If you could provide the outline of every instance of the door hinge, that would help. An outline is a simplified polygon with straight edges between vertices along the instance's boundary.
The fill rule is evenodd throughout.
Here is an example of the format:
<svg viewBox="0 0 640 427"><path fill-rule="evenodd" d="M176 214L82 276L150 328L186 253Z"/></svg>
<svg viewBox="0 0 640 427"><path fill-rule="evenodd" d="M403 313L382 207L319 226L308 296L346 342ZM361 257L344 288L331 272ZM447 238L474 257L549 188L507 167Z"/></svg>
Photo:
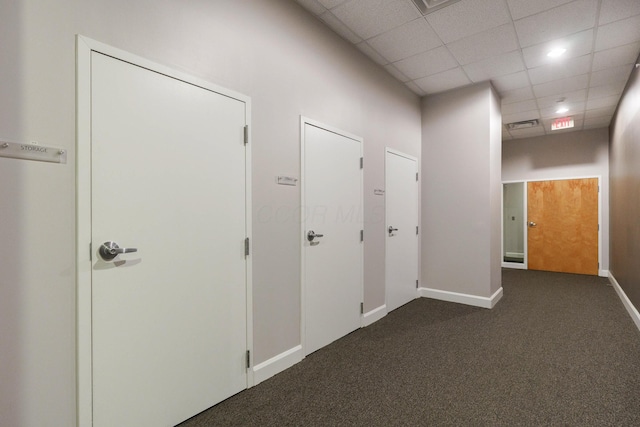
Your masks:
<svg viewBox="0 0 640 427"><path fill-rule="evenodd" d="M416 172L416 181L418 181L419 174L420 173Z"/></svg>
<svg viewBox="0 0 640 427"><path fill-rule="evenodd" d="M246 367L248 370L251 366L250 361L251 361L250 356L250 350L247 350L246 353Z"/></svg>
<svg viewBox="0 0 640 427"><path fill-rule="evenodd" d="M420 288L419 287L419 282L416 278L416 289Z"/></svg>
<svg viewBox="0 0 640 427"><path fill-rule="evenodd" d="M362 301L360 304L360 314L364 314L364 304Z"/></svg>
<svg viewBox="0 0 640 427"><path fill-rule="evenodd" d="M360 157L360 169L363 169L363 157Z"/></svg>
<svg viewBox="0 0 640 427"><path fill-rule="evenodd" d="M248 237L245 240L244 244L245 252L245 257L248 257L250 254L250 241Z"/></svg>
<svg viewBox="0 0 640 427"><path fill-rule="evenodd" d="M420 234L419 233L419 226L416 226L416 235Z"/></svg>
<svg viewBox="0 0 640 427"><path fill-rule="evenodd" d="M360 230L360 241L363 242L364 240L364 230Z"/></svg>
<svg viewBox="0 0 640 427"><path fill-rule="evenodd" d="M249 127L250 126L246 125L244 127L244 143L246 146L249 142Z"/></svg>
<svg viewBox="0 0 640 427"><path fill-rule="evenodd" d="M92 260L92 244L90 241L89 246L89 258L91 262Z"/></svg>
<svg viewBox="0 0 640 427"><path fill-rule="evenodd" d="M600 231L600 224L598 224L598 231Z"/></svg>

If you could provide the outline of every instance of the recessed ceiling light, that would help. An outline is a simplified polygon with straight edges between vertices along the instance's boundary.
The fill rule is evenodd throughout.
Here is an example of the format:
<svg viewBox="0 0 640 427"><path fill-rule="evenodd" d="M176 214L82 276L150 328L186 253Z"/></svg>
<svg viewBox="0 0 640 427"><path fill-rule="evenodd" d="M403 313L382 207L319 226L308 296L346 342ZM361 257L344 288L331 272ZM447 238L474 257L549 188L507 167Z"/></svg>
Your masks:
<svg viewBox="0 0 640 427"><path fill-rule="evenodd" d="M548 52L547 55L548 57L555 58L559 57L562 55L566 52L566 49L564 48L557 48Z"/></svg>
<svg viewBox="0 0 640 427"><path fill-rule="evenodd" d="M566 107L560 107L556 110L557 111L555 112L560 114L568 112L570 110Z"/></svg>

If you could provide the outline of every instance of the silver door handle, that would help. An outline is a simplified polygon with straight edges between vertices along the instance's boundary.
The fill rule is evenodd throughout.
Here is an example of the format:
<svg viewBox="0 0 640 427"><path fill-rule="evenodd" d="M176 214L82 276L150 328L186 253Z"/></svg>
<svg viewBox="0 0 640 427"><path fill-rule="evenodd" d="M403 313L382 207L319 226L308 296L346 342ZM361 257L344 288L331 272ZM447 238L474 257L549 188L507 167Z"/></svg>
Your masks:
<svg viewBox="0 0 640 427"><path fill-rule="evenodd" d="M307 235L307 238L309 242L312 242L316 237L319 238L323 237L323 234L317 234L312 230L310 230Z"/></svg>
<svg viewBox="0 0 640 427"><path fill-rule="evenodd" d="M107 241L102 244L99 249L99 254L104 261L110 261L114 259L117 255L127 253L137 252L137 248L122 248L116 243L111 241Z"/></svg>
<svg viewBox="0 0 640 427"><path fill-rule="evenodd" d="M395 231L398 231L398 229L396 228L391 227L393 226L389 226L388 229L388 233L391 234Z"/></svg>
<svg viewBox="0 0 640 427"><path fill-rule="evenodd" d="M529 227L533 227L532 228L537 226L537 223L536 223L532 221L530 222L529 223Z"/></svg>

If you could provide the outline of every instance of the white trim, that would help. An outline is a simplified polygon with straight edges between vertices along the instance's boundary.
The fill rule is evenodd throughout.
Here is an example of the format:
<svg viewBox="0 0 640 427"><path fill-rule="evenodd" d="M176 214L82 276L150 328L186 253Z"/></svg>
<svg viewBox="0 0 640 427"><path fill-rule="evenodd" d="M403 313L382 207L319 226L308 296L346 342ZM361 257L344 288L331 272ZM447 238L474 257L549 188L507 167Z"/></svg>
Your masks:
<svg viewBox="0 0 640 427"><path fill-rule="evenodd" d="M301 309L300 326L301 345L304 356L306 353L306 286L305 275L306 271L305 266L306 259L305 252L306 220L305 209L306 203L305 184L306 180L305 157L305 125L310 125L359 142L360 150L360 157L363 158L363 138L349 133L301 115L300 120L300 194L301 198L300 221L301 280L300 305ZM362 304L364 304L364 242L361 246L360 257L360 292ZM364 179L363 168L360 171L360 204L361 210L364 206ZM361 229L364 229L364 223L361 223ZM361 326L363 321L361 316Z"/></svg>
<svg viewBox="0 0 640 427"><path fill-rule="evenodd" d="M503 296L503 288L501 287L490 297L482 297L473 295L428 288L419 288L419 296L429 298L445 301L492 309Z"/></svg>
<svg viewBox="0 0 640 427"><path fill-rule="evenodd" d="M255 366L252 369L253 372L254 386L289 368L298 363L304 358L301 345L298 345Z"/></svg>
<svg viewBox="0 0 640 427"><path fill-rule="evenodd" d="M387 315L387 308L385 304L379 307L372 310L368 312L363 315L362 326L366 327L376 322L381 319Z"/></svg>
<svg viewBox="0 0 640 427"><path fill-rule="evenodd" d="M92 385L91 273L91 261L89 257L89 247L91 240L91 52L98 52L162 74L245 103L245 123L251 125L251 98L208 82L83 36L77 34L76 39L76 207L76 275L77 309L76 318L77 364L77 426L89 426L93 425L92 400ZM248 256L246 265L247 335L247 349L253 353L252 263L251 257ZM251 205L251 142L246 147L245 167L246 173L246 229L247 237L251 238L252 228ZM252 386L254 381L252 369L247 369L247 387Z"/></svg>
<svg viewBox="0 0 640 427"><path fill-rule="evenodd" d="M526 265L523 263L505 262L503 261L501 266L504 268L517 269L526 270L528 269Z"/></svg>
<svg viewBox="0 0 640 427"><path fill-rule="evenodd" d="M622 302L637 328L640 330L640 313L638 310L629 299L626 294L613 275L614 274L609 273L609 279Z"/></svg>
<svg viewBox="0 0 640 427"><path fill-rule="evenodd" d="M598 276L607 278L611 275L610 274L609 270L599 270Z"/></svg>

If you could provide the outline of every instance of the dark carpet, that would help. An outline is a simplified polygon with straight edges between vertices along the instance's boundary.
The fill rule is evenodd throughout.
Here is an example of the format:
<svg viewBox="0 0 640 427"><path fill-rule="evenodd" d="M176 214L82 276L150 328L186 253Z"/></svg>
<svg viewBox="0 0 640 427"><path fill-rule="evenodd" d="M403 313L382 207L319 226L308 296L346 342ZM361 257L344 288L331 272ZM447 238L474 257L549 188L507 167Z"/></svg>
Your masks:
<svg viewBox="0 0 640 427"><path fill-rule="evenodd" d="M504 298L491 310L422 298L405 305L369 327L357 331L310 355L297 365L256 386L230 398L180 425L184 427L221 426L527 426L535 425L608 426L640 426L640 334L607 279L597 277L521 270L503 270Z"/></svg>

